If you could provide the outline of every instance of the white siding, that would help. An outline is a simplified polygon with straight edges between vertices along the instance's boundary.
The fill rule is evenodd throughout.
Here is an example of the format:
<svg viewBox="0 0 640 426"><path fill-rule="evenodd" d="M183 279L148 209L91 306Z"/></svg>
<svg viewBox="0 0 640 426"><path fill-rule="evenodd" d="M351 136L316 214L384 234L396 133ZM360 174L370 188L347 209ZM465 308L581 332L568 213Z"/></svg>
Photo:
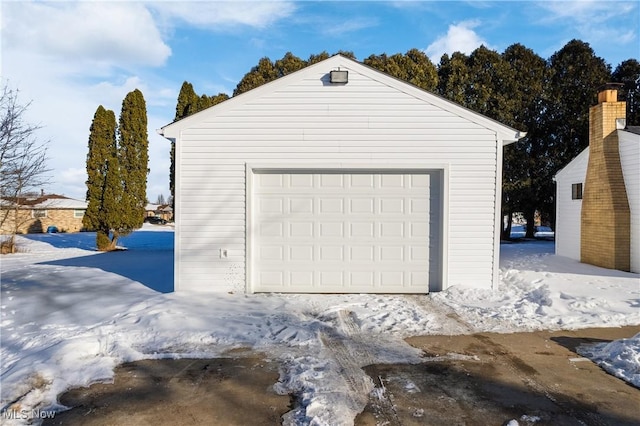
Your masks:
<svg viewBox="0 0 640 426"><path fill-rule="evenodd" d="M631 246L630 250L631 264L631 272L640 273L640 135L624 131L618 131L620 154L622 169L629 202L631 217Z"/></svg>
<svg viewBox="0 0 640 426"><path fill-rule="evenodd" d="M176 288L205 289L220 291L245 291L245 249L246 245L245 212L246 164L251 163L268 163L280 168L291 165L388 164L420 164L423 168L447 169L445 220L448 224L445 246L443 275L448 277L448 284L492 288L494 280L496 221L496 183L499 179L497 163L502 145L495 131L436 105L444 100L434 97L433 104L414 96L412 87L407 91L397 88L400 83L388 84L389 77L373 80L370 72L360 73L361 67L350 67L351 60L340 65L349 71L349 83L341 86L327 85L326 74L333 68L315 66L301 72L304 78L291 79L289 84L276 82L270 91L256 89L176 124L167 137L177 138L177 187ZM228 251L228 258L219 257L220 248Z"/></svg>
<svg viewBox="0 0 640 426"><path fill-rule="evenodd" d="M582 199L572 199L572 184L581 183L584 185L589 155L589 149L587 148L581 153L556 175L556 218L555 241L555 253L560 256L563 256L580 261L581 217Z"/></svg>

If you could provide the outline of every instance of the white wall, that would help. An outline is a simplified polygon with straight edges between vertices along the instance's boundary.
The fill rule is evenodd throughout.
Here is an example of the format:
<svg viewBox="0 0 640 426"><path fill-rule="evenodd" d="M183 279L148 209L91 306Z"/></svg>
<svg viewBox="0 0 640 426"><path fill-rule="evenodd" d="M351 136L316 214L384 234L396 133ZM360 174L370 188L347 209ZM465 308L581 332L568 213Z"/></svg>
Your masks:
<svg viewBox="0 0 640 426"><path fill-rule="evenodd" d="M424 93L385 76L378 79L376 73L347 61L340 63L335 61L330 63L349 70L349 84L339 86L327 84L326 75L334 66L313 66L255 90L246 93L168 127L164 136L177 138L176 273L176 289L228 291L245 291L245 256L246 236L253 230L245 230L245 180L247 163L297 164L387 164L421 164L438 169L445 165L449 171L446 216L449 225L444 275L448 275L448 284L491 289L494 282L496 220L496 183L499 179L497 164L502 148L495 129L489 129L481 116L475 122L466 118L474 113L455 108L450 113L439 106L444 100L434 97L433 103L424 100ZM228 249L228 258L220 259L219 248Z"/></svg>
<svg viewBox="0 0 640 426"><path fill-rule="evenodd" d="M572 184L581 183L584 185L589 155L589 148L587 148L581 153L556 175L556 218L555 241L555 253L560 256L568 257L576 260L580 260L581 210L582 204L582 200L572 200Z"/></svg>
<svg viewBox="0 0 640 426"><path fill-rule="evenodd" d="M631 272L640 273L640 135L635 134L625 131L618 131L620 155L623 174L629 202L631 217Z"/></svg>

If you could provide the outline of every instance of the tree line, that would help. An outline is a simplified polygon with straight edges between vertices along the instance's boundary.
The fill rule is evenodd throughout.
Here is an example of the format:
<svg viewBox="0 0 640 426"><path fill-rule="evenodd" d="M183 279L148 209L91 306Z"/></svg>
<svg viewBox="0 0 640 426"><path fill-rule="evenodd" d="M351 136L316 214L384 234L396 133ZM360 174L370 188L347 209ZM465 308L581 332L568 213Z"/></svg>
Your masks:
<svg viewBox="0 0 640 426"><path fill-rule="evenodd" d="M607 82L619 82L625 84L618 98L627 101L627 124L640 124L640 64L637 59L631 58L622 62L614 69L595 53L588 43L578 40L572 40L546 60L522 44L513 44L500 53L481 45L468 55L460 52L443 55L436 66L420 49L412 49L405 53L372 55L362 60L364 64L438 95L514 128L527 133L526 137L504 149L502 213L510 219L511 213L522 212L527 221L527 236L533 236L534 217L537 210L544 221L555 225L555 185L552 177L588 145L588 109L596 102L597 88ZM326 51L303 60L289 52L275 62L265 56L241 79L233 92L235 96L330 57ZM178 95L175 121L230 98L221 92L215 96L197 95L191 83L185 81ZM175 173L174 162L175 147L171 147L170 194L175 198L174 177ZM510 220L503 230L503 235L508 238L511 225ZM354 53L339 51L343 55L355 59Z"/></svg>
<svg viewBox="0 0 640 426"><path fill-rule="evenodd" d="M101 105L96 109L90 129L86 164L87 174L87 209L83 218L84 228L96 230L96 243L98 250L104 251L115 250L119 236L124 236L141 227L143 223L147 201L146 192L148 169L148 138L146 104L142 92L137 89L126 95L122 103L122 107L118 123L114 112L106 109Z"/></svg>

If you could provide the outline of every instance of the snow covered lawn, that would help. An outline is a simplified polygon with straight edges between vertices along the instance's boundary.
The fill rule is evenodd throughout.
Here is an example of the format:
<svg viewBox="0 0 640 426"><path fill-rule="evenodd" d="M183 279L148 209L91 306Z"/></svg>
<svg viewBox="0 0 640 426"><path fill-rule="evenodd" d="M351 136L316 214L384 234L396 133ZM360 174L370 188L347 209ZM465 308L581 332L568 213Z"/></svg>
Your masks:
<svg viewBox="0 0 640 426"><path fill-rule="evenodd" d="M359 367L372 362L420 362L421 353L404 342L404 337L426 334L454 334L487 331L508 332L542 329L569 329L640 324L640 286L639 275L601 269L553 255L553 242L537 241L502 245L500 290L493 292L453 287L444 292L423 296L341 295L217 294L172 293L173 263L173 234L171 227L148 225L120 241L128 250L114 253L94 252L94 233L33 235L19 239L23 252L1 257L1 409L39 410L62 409L55 399L64 389L112 379L114 367L120 363L147 358L218 357L235 348L253 348L282 363L282 372L276 391L299 394L302 404L286 416L291 423L350 423L362 407L345 395L352 393L343 377L345 371L368 383ZM583 349L584 353L620 377L640 387L640 335L633 338ZM367 354L358 365L350 365L349 352Z"/></svg>

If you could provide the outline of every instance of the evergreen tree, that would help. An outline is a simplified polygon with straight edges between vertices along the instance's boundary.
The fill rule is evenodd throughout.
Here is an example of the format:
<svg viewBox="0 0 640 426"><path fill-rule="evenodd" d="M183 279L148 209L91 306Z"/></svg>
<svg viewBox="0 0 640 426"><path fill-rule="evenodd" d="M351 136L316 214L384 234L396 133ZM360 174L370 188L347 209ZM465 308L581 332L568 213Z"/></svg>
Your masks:
<svg viewBox="0 0 640 426"><path fill-rule="evenodd" d="M258 65L254 67L241 79L233 93L233 97L253 89L278 78L278 72L273 62L268 57L264 57L259 60Z"/></svg>
<svg viewBox="0 0 640 426"><path fill-rule="evenodd" d="M465 93L465 106L475 111L506 124L513 124L513 118L515 98L520 94L514 90L515 78L507 61L498 53L481 45L471 53L467 60L468 78Z"/></svg>
<svg viewBox="0 0 640 426"><path fill-rule="evenodd" d="M322 61L329 58L331 56L325 51L322 52L316 55L312 53L307 61L307 65L311 65Z"/></svg>
<svg viewBox="0 0 640 426"><path fill-rule="evenodd" d="M147 203L146 192L148 169L148 141L146 104L142 92L137 89L126 95L123 101L118 130L118 155L123 193L121 201L119 218L114 217L114 222L112 228L113 238L115 242L120 235L126 235L142 226L145 213L145 207Z"/></svg>
<svg viewBox="0 0 640 426"><path fill-rule="evenodd" d="M355 56L354 52L350 51L338 50L339 51L334 54L335 55L339 54L343 56L351 59L356 60L356 56Z"/></svg>
<svg viewBox="0 0 640 426"><path fill-rule="evenodd" d="M545 83L546 90L545 103L543 110L548 143L545 154L550 163L550 170L554 174L564 166L588 146L589 108L597 103L597 89L603 84L611 80L610 66L601 58L597 57L589 44L578 40L572 40L551 56L548 62L549 70L548 79Z"/></svg>
<svg viewBox="0 0 640 426"><path fill-rule="evenodd" d="M540 129L542 125L540 119L544 89L545 76L547 72L546 61L531 50L520 44L515 44L508 47L502 55L503 59L509 64L513 79L511 89L514 101L512 115L512 121L506 123L519 130L527 132L527 137L505 147L503 161L503 186L502 207L503 215L509 219L507 225L503 232L503 238L510 238L512 212L523 212L531 225L530 233L533 233L533 220L535 212L539 207L537 202L538 198L537 190L541 184L539 180L541 176L537 169L541 163L544 167L544 158L540 154L543 142L540 137Z"/></svg>
<svg viewBox="0 0 640 426"><path fill-rule="evenodd" d="M627 125L631 125L636 126L640 125L640 62L635 59L628 59L620 64L614 71L612 77L612 81L624 84L623 89L619 95L619 100L627 102Z"/></svg>
<svg viewBox="0 0 640 426"><path fill-rule="evenodd" d="M411 49L404 55L398 53L391 56L385 54L377 55L372 55L365 59L363 63L397 78L412 84L426 90L434 90L437 86L438 76L436 67L434 65L425 54L417 49Z"/></svg>
<svg viewBox="0 0 640 426"><path fill-rule="evenodd" d="M86 182L87 186L87 209L83 218L83 224L85 228L97 231L96 242L98 250L105 251L115 249L115 244L110 241L109 236L112 225L112 216L119 216L120 201L122 194L122 189L119 171L116 137L116 120L114 112L99 105L95 113L90 132L86 165L88 178Z"/></svg>
<svg viewBox="0 0 640 426"><path fill-rule="evenodd" d="M307 63L303 60L289 52L287 52L282 59L275 61L274 66L276 72L277 78L279 78L292 73L301 69L307 66Z"/></svg>
<svg viewBox="0 0 640 426"><path fill-rule="evenodd" d="M536 198L537 208L542 214L543 218L553 223L555 210L555 185L552 177L589 145L589 108L596 104L598 87L611 80L610 66L601 58L597 57L589 44L578 40L572 40L551 56L547 62L547 72L544 84L543 104L540 112L541 122L537 134L539 151L535 153L536 159L536 179L533 184L537 192Z"/></svg>
<svg viewBox="0 0 640 426"><path fill-rule="evenodd" d="M199 99L193 88L192 84L186 81L184 81L182 85L178 96L174 121L180 120L181 119L196 112L198 108Z"/></svg>
<svg viewBox="0 0 640 426"><path fill-rule="evenodd" d="M438 69L438 77L437 92L445 98L464 106L468 106L465 92L470 80L469 72L467 64L468 57L464 54L459 52L454 52L451 56L444 54L441 59Z"/></svg>

